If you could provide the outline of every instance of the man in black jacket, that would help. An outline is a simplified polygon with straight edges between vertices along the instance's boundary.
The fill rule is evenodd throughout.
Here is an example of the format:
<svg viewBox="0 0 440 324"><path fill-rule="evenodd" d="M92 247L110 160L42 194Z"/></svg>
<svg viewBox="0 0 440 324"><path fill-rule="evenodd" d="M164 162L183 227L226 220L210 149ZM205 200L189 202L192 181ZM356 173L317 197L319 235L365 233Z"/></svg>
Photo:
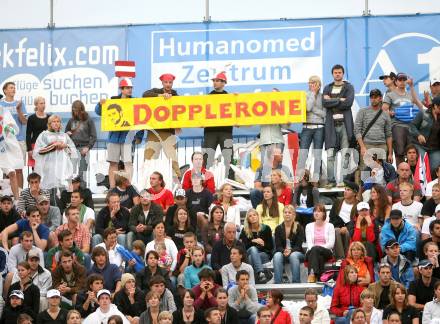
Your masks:
<svg viewBox="0 0 440 324"><path fill-rule="evenodd" d="M6 195L0 198L0 233L7 227L15 223L19 220L22 219L13 205L13 202L11 197ZM12 238L16 240L12 242L12 246L19 243L18 236L17 235L15 238Z"/></svg>

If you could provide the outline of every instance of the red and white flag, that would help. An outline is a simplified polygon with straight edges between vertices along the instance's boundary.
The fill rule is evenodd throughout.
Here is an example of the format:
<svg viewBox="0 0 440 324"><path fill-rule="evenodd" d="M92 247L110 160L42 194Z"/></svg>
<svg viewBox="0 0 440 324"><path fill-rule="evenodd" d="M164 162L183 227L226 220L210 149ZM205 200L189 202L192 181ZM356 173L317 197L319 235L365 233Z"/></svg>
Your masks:
<svg viewBox="0 0 440 324"><path fill-rule="evenodd" d="M429 157L428 153L425 152L424 156L423 157L423 161L421 155L419 155L415 170L414 179L414 184L420 184L421 188L422 194L425 195L426 187L428 183L432 181L431 173L430 168Z"/></svg>
<svg viewBox="0 0 440 324"><path fill-rule="evenodd" d="M118 77L128 77L133 78L136 76L135 69L135 62L133 61L116 61L114 62L115 66L115 76Z"/></svg>

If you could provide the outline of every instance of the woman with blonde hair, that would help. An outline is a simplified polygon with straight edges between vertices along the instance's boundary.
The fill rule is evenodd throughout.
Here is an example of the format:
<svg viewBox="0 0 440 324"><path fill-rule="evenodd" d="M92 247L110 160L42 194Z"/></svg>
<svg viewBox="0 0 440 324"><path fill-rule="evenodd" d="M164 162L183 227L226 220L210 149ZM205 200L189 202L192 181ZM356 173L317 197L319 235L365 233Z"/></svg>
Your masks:
<svg viewBox="0 0 440 324"><path fill-rule="evenodd" d="M316 183L319 181L321 169L322 151L324 140L324 129L326 112L322 106L321 79L317 76L310 76L308 84L309 89L306 93L307 102L306 103L306 121L303 125L302 131L300 135L300 150L298 166L297 170L304 170L309 150L313 142L313 156L314 160L313 169L313 174L311 177L311 182ZM299 173L299 178L302 179L302 174Z"/></svg>
<svg viewBox="0 0 440 324"><path fill-rule="evenodd" d="M275 232L275 253L273 259L275 284L281 284L284 266L288 262L290 265L292 276L292 283L300 283L300 263L304 261L304 255L302 245L305 239L304 229L301 224L296 221L296 214L295 209L291 204L284 207L284 222L276 227Z"/></svg>
<svg viewBox="0 0 440 324"><path fill-rule="evenodd" d="M159 314L158 319L158 324L171 324L173 321L173 316L171 312L167 311L163 311Z"/></svg>
<svg viewBox="0 0 440 324"><path fill-rule="evenodd" d="M269 226L261 223L259 215L255 209L249 209L244 220L244 227L240 234L240 238L246 249L249 261L253 268L256 275L256 281L260 282L266 279L270 280L272 276L270 272L263 270L263 265L271 260L272 256L273 246L272 231Z"/></svg>
<svg viewBox="0 0 440 324"><path fill-rule="evenodd" d="M233 194L232 185L225 183L218 189L217 196L217 200L213 201L210 207L210 211L214 206L221 206L223 209L225 214L224 217L224 223L234 223L237 227L237 231L240 231L241 227L240 212L238 202L234 199Z"/></svg>
<svg viewBox="0 0 440 324"><path fill-rule="evenodd" d="M75 309L71 309L67 314L67 324L81 324L81 315L79 311Z"/></svg>
<svg viewBox="0 0 440 324"><path fill-rule="evenodd" d="M273 169L271 175L271 185L276 189L278 200L278 202L282 203L283 205L287 205L291 203L292 199L292 189L291 187L287 185L286 180L287 181L285 174L279 169Z"/></svg>
<svg viewBox="0 0 440 324"><path fill-rule="evenodd" d="M366 317L366 323L371 324L382 324L382 310L376 309L374 306L374 296L375 298L374 292L371 291L367 289L366 289L364 290L363 290L360 296L361 308L364 312Z"/></svg>
<svg viewBox="0 0 440 324"><path fill-rule="evenodd" d="M368 286L372 282L374 282L374 270L373 259L367 255L366 247L360 242L355 241L351 243L348 249L347 253L347 257L342 261L338 278L337 280L340 281L343 276L343 271L346 266L350 265L354 267L358 270L358 283L363 286Z"/></svg>
<svg viewBox="0 0 440 324"><path fill-rule="evenodd" d="M45 98L41 96L37 96L34 100L35 110L34 108L35 113L29 116L27 120L26 133L26 144L28 155L28 164L31 168L35 166L35 161L32 156L32 152L38 137L43 131L47 130L48 119L50 115L45 112L46 105Z"/></svg>

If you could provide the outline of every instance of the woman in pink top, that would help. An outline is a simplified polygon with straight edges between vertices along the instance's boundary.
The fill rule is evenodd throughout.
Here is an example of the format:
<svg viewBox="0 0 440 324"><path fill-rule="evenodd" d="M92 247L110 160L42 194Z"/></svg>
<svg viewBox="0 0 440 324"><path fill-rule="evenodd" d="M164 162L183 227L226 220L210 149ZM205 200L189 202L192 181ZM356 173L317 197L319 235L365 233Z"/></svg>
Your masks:
<svg viewBox="0 0 440 324"><path fill-rule="evenodd" d="M335 241L335 230L333 224L326 222L326 213L325 206L319 203L314 209L313 215L315 222L307 224L305 232L306 232L306 241L307 245L306 260L308 263L308 269L309 273L308 282L316 282L316 280L324 271L324 266L325 262L333 257L333 249Z"/></svg>

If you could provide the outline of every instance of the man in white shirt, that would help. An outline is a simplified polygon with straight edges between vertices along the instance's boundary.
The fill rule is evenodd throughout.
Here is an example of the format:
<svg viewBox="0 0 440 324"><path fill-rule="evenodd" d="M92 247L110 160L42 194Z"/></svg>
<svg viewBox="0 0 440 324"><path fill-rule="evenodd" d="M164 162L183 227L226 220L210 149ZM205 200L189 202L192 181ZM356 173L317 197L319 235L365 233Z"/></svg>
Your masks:
<svg viewBox="0 0 440 324"><path fill-rule="evenodd" d="M111 303L111 292L105 289L101 289L97 294L97 297L99 308L84 319L83 324L90 324L107 323L109 318L113 315L118 315L122 318L123 324L130 324L126 317L118 310L117 306Z"/></svg>
<svg viewBox="0 0 440 324"><path fill-rule="evenodd" d="M322 305L318 305L318 294L316 290L317 289L309 288L305 290L305 301L308 307L309 306L313 311L313 319L311 323L314 324L325 324L330 323L330 318L328 310L322 307Z"/></svg>
<svg viewBox="0 0 440 324"><path fill-rule="evenodd" d="M440 219L440 203L438 206L437 204L435 211L435 215L424 220L421 233L422 233L421 238L422 242L423 241L431 237L430 229L430 224L436 219Z"/></svg>
<svg viewBox="0 0 440 324"><path fill-rule="evenodd" d="M392 210L396 209L401 211L404 219L409 223L414 226L419 233L421 230L423 220L421 214L423 204L419 202L412 199L414 188L412 184L408 182L404 182L399 184L400 201L392 205Z"/></svg>

